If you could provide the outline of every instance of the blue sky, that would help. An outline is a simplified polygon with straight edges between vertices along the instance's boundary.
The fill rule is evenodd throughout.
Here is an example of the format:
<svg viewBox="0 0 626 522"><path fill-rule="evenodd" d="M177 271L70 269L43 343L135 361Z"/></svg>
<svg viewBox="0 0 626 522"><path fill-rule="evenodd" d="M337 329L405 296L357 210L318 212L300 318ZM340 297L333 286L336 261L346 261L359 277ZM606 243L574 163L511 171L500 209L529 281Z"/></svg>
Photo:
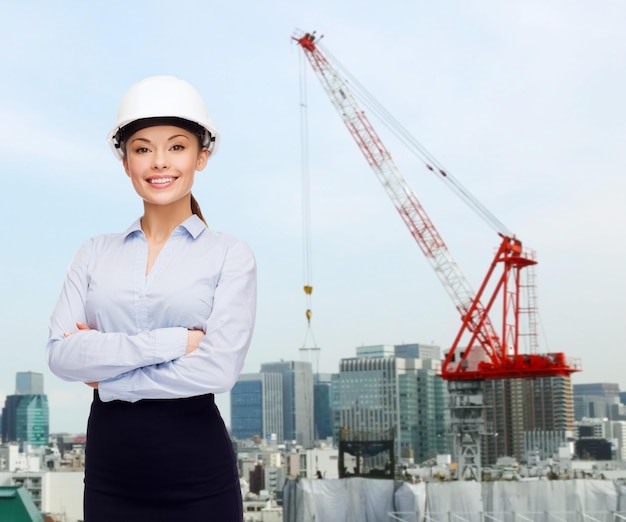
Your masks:
<svg viewBox="0 0 626 522"><path fill-rule="evenodd" d="M256 372L262 362L306 358L299 349L306 335L302 245L299 95L299 50L290 38L296 28L324 33L324 45L431 153L538 256L538 290L543 351L563 351L582 360L585 369L573 382L616 381L626 390L620 351L626 335L626 284L624 141L626 128L625 5L619 1L494 1L272 1L255 3L178 0L86 2L64 0L52 3L35 0L31 2L3 1L0 7L3 29L0 33L0 141L4 186L0 198L4 250L0 260L0 344L4 350L0 370L0 399L13 392L16 371L43 371L50 401L52 431L83 431L91 395L85 385L61 382L47 370L43 356L48 318L60 290L65 270L80 242L94 234L124 230L141 212L141 203L104 140L113 123L118 102L130 84L153 74L173 74L191 81L203 95L222 136L221 148L197 181L194 192L211 226L248 240L260 265L258 324L245 371ZM336 371L339 359L354 355L356 345L432 342L446 348L460 325L455 309L309 69L308 84L314 334L321 351L316 363L321 371ZM380 129L383 138L473 287L480 284L500 238ZM228 398L219 399L228 420Z"/></svg>

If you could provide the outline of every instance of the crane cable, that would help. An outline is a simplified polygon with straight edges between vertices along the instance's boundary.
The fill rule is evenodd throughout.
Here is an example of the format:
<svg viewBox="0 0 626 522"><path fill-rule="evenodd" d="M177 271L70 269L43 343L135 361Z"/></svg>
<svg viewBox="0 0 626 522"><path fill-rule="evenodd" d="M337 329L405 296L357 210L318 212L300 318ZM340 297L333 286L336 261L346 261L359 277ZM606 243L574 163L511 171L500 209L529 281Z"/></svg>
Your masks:
<svg viewBox="0 0 626 522"><path fill-rule="evenodd" d="M491 227L498 233L510 237L514 236L505 225L497 218L481 203L455 178L410 134L408 130L393 117L327 49L318 43L317 45L323 52L351 83L355 97L365 105L377 118L384 125L406 146L413 155L423 162L427 169L436 174L439 179L447 183L457 195Z"/></svg>
<svg viewBox="0 0 626 522"><path fill-rule="evenodd" d="M301 152L302 219L303 247L303 287L305 295L306 309L305 316L307 320L307 326L301 350L317 350L317 346L311 325L312 311L312 294L313 290L312 279L311 234L310 187L309 161L308 144L309 146L308 125L307 82L306 77L307 68L302 53L299 53L300 59L299 89L300 97L300 130ZM313 346L308 345L310 337Z"/></svg>
<svg viewBox="0 0 626 522"><path fill-rule="evenodd" d="M317 45L328 59L340 70L351 85L353 94L386 127L408 148L410 152L424 164L428 170L436 174L438 178L449 186L455 193L495 231L502 236L515 237L504 224L469 192L464 186L415 139L403 125L399 123L353 75L324 47L320 44L318 39ZM529 303L528 314L528 334L525 339L529 353L538 353L538 327L541 327L544 334L544 339L547 344L540 315L536 309L535 282L534 265L529 265L525 270L526 282L525 286L529 295L527 299ZM534 252L527 252L527 254L534 258ZM530 314L534 314L536 318L534 322Z"/></svg>

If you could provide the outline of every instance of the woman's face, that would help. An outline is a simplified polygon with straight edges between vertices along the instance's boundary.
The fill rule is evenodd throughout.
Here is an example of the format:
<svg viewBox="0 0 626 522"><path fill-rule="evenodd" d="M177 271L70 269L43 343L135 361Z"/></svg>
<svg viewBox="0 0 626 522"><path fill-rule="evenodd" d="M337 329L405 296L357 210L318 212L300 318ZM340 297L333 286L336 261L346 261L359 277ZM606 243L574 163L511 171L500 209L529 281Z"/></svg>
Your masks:
<svg viewBox="0 0 626 522"><path fill-rule="evenodd" d="M123 165L138 195L147 203L161 206L174 204L187 198L192 189L195 172L203 170L207 163L209 154L206 148L201 148L197 136L184 129L173 126L154 126L137 131L126 141Z"/></svg>

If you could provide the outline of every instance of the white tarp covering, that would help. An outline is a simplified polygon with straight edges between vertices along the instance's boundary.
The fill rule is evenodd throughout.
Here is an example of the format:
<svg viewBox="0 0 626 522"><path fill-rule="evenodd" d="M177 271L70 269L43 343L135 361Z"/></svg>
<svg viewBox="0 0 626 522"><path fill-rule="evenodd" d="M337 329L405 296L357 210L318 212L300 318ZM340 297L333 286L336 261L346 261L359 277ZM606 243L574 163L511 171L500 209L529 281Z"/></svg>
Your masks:
<svg viewBox="0 0 626 522"><path fill-rule="evenodd" d="M572 518L574 513L584 513L591 520L613 520L611 512L618 511L618 486L611 481L595 480L543 480L539 481L505 482L492 482L483 491L485 511L493 514L494 518L507 522L512 520L512 512L537 522L546 522L563 519L567 520Z"/></svg>
<svg viewBox="0 0 626 522"><path fill-rule="evenodd" d="M449 521L448 513L452 512L456 514L455 520L458 522L480 522L480 514L483 510L482 496L481 491L481 483L470 481L456 481L452 482L433 482L427 483L426 492L426 514L429 515L430 520L437 521Z"/></svg>
<svg viewBox="0 0 626 522"><path fill-rule="evenodd" d="M616 486L617 494L617 512L626 512L626 485L620 484Z"/></svg>
<svg viewBox="0 0 626 522"><path fill-rule="evenodd" d="M395 512L399 513L398 518L404 522L416 522L421 520L425 512L426 502L426 485L424 482L413 484L403 482L397 488L394 496L395 502ZM414 516L409 516L411 514Z"/></svg>
<svg viewBox="0 0 626 522"><path fill-rule="evenodd" d="M423 522L510 522L522 520L529 522L565 522L587 520L591 522L608 522L614 520L614 513L620 514L620 520L626 520L626 487L609 480L553 480L477 482L470 481L436 482L413 484L381 479L356 478L330 480L302 479L287 481L283 492L284 522Z"/></svg>
<svg viewBox="0 0 626 522"><path fill-rule="evenodd" d="M283 503L285 515L284 520L303 521L376 522L382 519L380 514L395 511L394 502L394 488L396 484L393 480L374 480L354 477L349 479L309 480L304 478L296 482L296 489L287 484L284 493ZM298 514L294 519L291 515L291 510Z"/></svg>

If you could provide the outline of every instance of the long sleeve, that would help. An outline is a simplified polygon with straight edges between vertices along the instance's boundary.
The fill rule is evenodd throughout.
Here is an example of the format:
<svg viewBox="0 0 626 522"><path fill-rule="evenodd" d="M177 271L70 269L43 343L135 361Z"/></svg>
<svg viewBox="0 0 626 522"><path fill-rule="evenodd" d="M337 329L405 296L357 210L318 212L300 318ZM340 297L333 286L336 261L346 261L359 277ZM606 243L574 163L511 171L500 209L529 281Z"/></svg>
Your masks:
<svg viewBox="0 0 626 522"><path fill-rule="evenodd" d="M98 332L97 315L88 318L86 303L90 277L89 269L97 243L96 239L91 239L83 244L75 256L68 270L64 284L49 324L49 339L46 346L46 354L48 365L53 373L64 380L88 382L106 380L137 368L166 362L184 355L187 341L187 329L183 327L168 327L139 332L133 335L123 332ZM93 330L81 331L65 337L64 332L76 332L76 321L88 324Z"/></svg>
<svg viewBox="0 0 626 522"><path fill-rule="evenodd" d="M198 349L186 356L163 363L135 369L114 378L99 382L99 397L104 401L121 400L133 402L145 398L175 398L228 391L235 383L242 369L252 336L256 311L256 265L253 254L244 242L234 242L228 247L214 292L212 309L203 326L205 334Z"/></svg>

